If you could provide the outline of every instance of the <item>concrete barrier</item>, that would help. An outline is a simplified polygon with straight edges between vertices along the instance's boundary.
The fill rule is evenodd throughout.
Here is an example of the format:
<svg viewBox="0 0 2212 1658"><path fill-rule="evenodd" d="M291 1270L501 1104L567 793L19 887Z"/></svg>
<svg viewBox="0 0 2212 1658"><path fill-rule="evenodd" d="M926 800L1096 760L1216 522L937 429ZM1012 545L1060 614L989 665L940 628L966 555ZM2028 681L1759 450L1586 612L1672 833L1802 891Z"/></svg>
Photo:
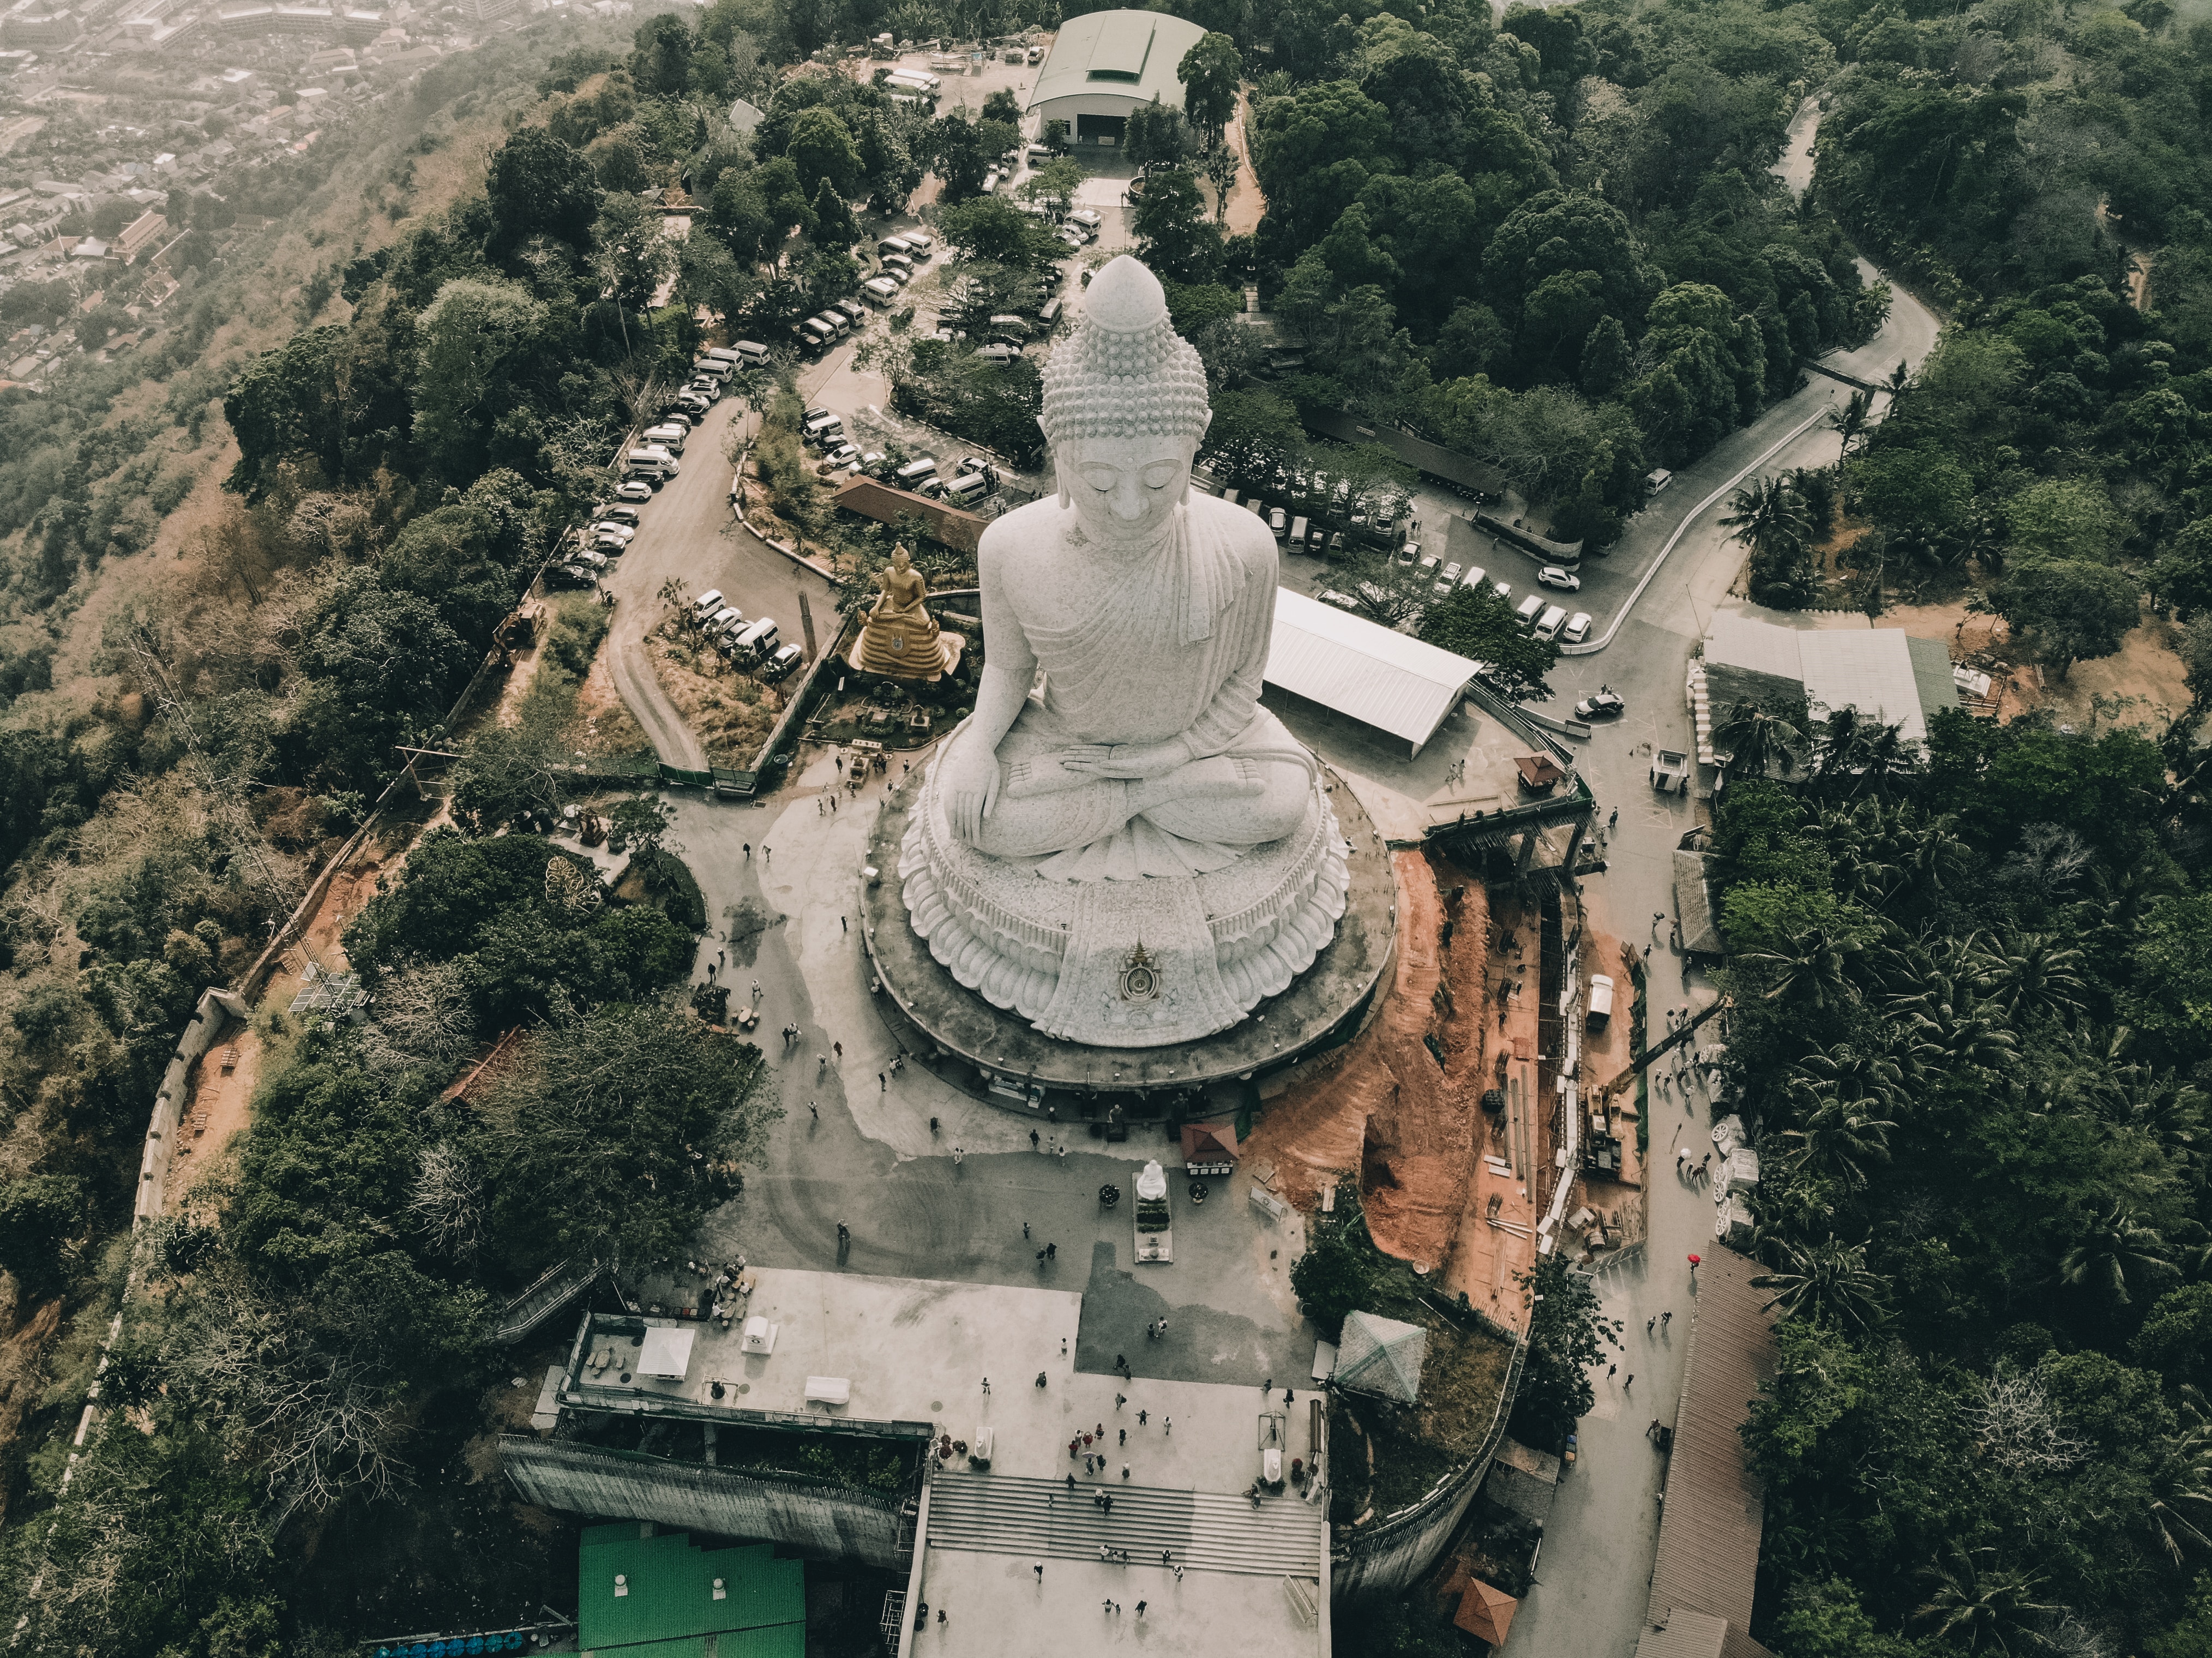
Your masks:
<svg viewBox="0 0 2212 1658"><path fill-rule="evenodd" d="M249 1006L241 996L227 989L210 988L204 992L164 1073L153 1106L142 1150L141 1173L134 1205L133 1228L161 1215L166 1206L166 1190L171 1166L172 1134L181 1123L187 1103L186 1082L192 1064L211 1048L234 1019L242 1023L249 1017Z"/></svg>

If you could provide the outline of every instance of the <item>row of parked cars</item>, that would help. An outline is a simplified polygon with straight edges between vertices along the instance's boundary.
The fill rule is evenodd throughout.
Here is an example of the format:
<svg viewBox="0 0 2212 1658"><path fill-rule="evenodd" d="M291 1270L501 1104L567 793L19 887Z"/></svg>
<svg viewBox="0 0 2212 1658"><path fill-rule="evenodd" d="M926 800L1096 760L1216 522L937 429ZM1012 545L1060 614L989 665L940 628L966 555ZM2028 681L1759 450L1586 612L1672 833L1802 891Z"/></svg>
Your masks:
<svg viewBox="0 0 2212 1658"><path fill-rule="evenodd" d="M693 616L711 645L728 660L764 682L778 682L793 671L805 658L799 647L781 641L777 622L767 616L749 619L717 589L708 589L693 603Z"/></svg>
<svg viewBox="0 0 2212 1658"><path fill-rule="evenodd" d="M643 526L638 504L619 499L596 508L588 523L568 530L545 579L550 587L591 588L596 586L629 547Z"/></svg>
<svg viewBox="0 0 2212 1658"><path fill-rule="evenodd" d="M969 506L997 492L1003 481L996 464L980 455L963 456L949 471L943 471L934 456L924 455L896 466L881 452L862 452L846 433L842 418L830 410L816 408L806 411L800 426L802 442L822 455L825 467L853 476L867 476L900 489L957 506Z"/></svg>

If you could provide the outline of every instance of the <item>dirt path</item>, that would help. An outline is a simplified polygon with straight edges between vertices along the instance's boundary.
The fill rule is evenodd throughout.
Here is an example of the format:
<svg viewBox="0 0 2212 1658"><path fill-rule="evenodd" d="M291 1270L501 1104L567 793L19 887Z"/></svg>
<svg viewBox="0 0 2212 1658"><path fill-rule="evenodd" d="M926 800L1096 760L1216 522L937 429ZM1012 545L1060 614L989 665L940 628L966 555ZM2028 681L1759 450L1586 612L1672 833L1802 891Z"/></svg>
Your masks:
<svg viewBox="0 0 2212 1658"><path fill-rule="evenodd" d="M706 751L666 693L645 653L650 648L647 633L659 618L653 603L639 595L620 605L603 651L621 698L664 763L691 770L705 770L709 764Z"/></svg>
<svg viewBox="0 0 2212 1658"><path fill-rule="evenodd" d="M1224 228L1230 236L1255 233L1265 212L1267 204L1252 164L1246 138L1250 112L1249 93L1241 95L1237 114L1224 130L1225 143L1238 155L1240 165L1236 182L1232 184Z"/></svg>
<svg viewBox="0 0 2212 1658"><path fill-rule="evenodd" d="M189 1103L172 1135L170 1171L166 1187L166 1212L175 1215L189 1208L191 1189L206 1176L208 1169L219 1166L230 1139L251 1124L251 1102L258 1081L262 1049L260 1038L250 1024L234 1023L193 1066L187 1080Z"/></svg>

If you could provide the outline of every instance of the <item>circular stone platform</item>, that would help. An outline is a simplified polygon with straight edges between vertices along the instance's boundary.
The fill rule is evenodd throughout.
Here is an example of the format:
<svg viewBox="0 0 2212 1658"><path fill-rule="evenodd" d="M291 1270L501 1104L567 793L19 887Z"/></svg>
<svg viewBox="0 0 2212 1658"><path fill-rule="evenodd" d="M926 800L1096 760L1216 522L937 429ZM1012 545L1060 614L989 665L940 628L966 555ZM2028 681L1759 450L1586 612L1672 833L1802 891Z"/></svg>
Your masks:
<svg viewBox="0 0 2212 1658"><path fill-rule="evenodd" d="M887 798L872 835L867 861L880 877L861 894L863 936L896 1023L909 1023L950 1056L975 1066L990 1095L1015 1108L1035 1104L1034 1087L1089 1096L1173 1094L1277 1068L1346 1031L1363 1015L1388 963L1395 934L1395 887L1387 849L1348 785L1324 768L1322 782L1350 850L1345 910L1334 938L1285 991L1263 999L1239 1022L1204 1039L1167 1046L1133 1048L1088 1046L1048 1038L1018 1013L1000 1009L958 982L913 930L898 867L912 811L922 796L923 777L919 772Z"/></svg>

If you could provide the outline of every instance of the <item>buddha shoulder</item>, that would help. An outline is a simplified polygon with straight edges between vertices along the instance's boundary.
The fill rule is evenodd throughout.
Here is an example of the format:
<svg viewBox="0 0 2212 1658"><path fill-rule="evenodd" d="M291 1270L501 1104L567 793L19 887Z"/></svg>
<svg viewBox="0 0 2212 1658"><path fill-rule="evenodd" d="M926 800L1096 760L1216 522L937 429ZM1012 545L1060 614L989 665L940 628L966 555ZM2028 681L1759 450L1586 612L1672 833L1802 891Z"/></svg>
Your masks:
<svg viewBox="0 0 2212 1658"><path fill-rule="evenodd" d="M1279 560L1276 543L1265 521L1248 509L1233 505L1217 496L1194 492L1187 510L1187 520L1193 531L1233 551L1243 563L1259 569L1272 580L1278 572Z"/></svg>

